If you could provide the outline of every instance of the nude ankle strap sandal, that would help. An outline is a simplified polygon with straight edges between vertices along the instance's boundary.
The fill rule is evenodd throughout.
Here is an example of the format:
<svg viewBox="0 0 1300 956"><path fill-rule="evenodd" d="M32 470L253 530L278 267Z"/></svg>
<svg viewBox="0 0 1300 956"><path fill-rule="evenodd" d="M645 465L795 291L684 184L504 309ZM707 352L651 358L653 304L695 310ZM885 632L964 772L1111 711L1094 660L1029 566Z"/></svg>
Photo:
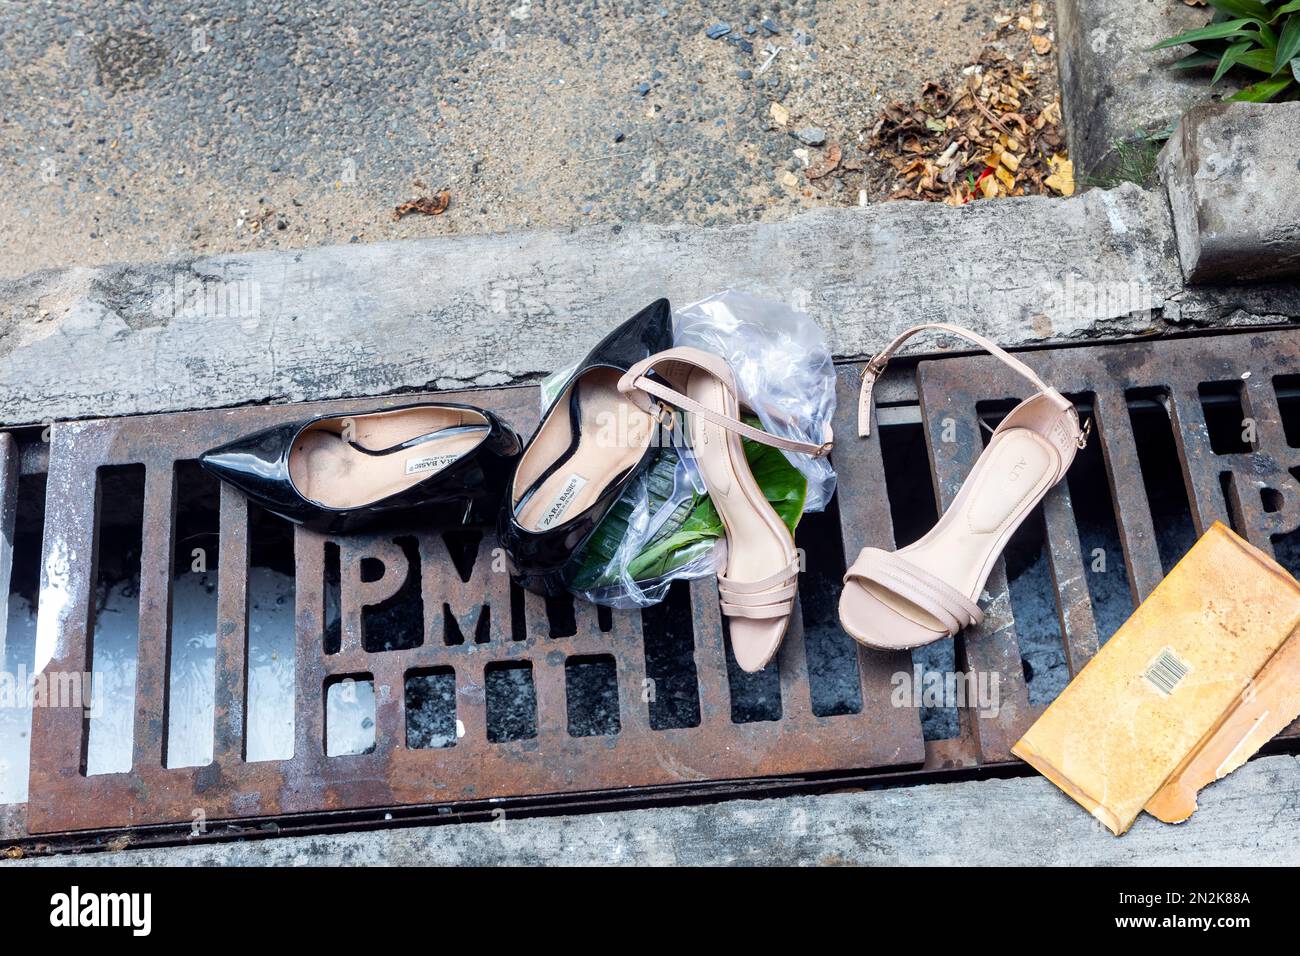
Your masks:
<svg viewBox="0 0 1300 956"><path fill-rule="evenodd" d="M978 602L989 573L1009 538L1052 486L1064 476L1078 450L1085 447L1088 429L1081 429L1076 410L1070 401L1040 379L1027 365L976 333L950 324L930 323L911 328L897 337L864 367L859 405L859 434L869 436L872 388L893 355L906 339L924 330L941 330L967 339L990 352L1034 385L1037 392L1014 408L996 429L950 508L923 538L894 553L866 547L846 573L839 608L841 622L848 633L865 646L891 650L918 647L955 634L984 618Z"/></svg>
<svg viewBox="0 0 1300 956"><path fill-rule="evenodd" d="M665 422L666 404L685 412L692 451L711 499L723 523L728 543L726 565L718 574L721 611L727 618L736 663L746 672L760 671L774 658L786 631L798 590L799 561L790 532L765 497L748 467L740 437L783 449L820 457L829 453L832 445L830 434L820 446L774 435L742 423L740 401L731 367L721 358L694 348L677 347L649 357L628 370L617 387L642 410Z"/></svg>

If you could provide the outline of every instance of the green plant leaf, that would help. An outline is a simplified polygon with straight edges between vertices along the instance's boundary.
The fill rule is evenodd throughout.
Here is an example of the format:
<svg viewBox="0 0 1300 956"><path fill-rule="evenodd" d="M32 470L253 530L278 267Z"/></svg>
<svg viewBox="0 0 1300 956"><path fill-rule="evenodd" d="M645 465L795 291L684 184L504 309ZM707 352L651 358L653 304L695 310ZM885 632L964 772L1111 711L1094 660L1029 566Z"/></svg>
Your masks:
<svg viewBox="0 0 1300 956"><path fill-rule="evenodd" d="M1232 41L1232 38L1220 39L1193 41L1190 45L1196 50L1209 54L1217 58L1222 55ZM1247 35L1251 36L1255 35L1250 31L1244 31Z"/></svg>
<svg viewBox="0 0 1300 956"><path fill-rule="evenodd" d="M1297 82L1300 83L1300 58L1296 58L1291 60L1290 64L1292 73Z"/></svg>
<svg viewBox="0 0 1300 956"><path fill-rule="evenodd" d="M1218 55L1200 51L1196 51L1169 65L1171 69L1189 69L1212 65L1218 60Z"/></svg>
<svg viewBox="0 0 1300 956"><path fill-rule="evenodd" d="M1271 52L1276 49L1278 41L1277 36L1273 29L1264 23L1259 23L1258 28L1259 38L1263 47Z"/></svg>
<svg viewBox="0 0 1300 956"><path fill-rule="evenodd" d="M1264 3L1259 0L1208 0L1210 5L1226 14L1235 17L1250 18L1263 22L1273 19L1273 14Z"/></svg>
<svg viewBox="0 0 1300 956"><path fill-rule="evenodd" d="M1260 49L1254 49L1242 55L1238 61L1239 65L1245 66L1269 76L1273 75L1273 54L1266 50Z"/></svg>
<svg viewBox="0 0 1300 956"><path fill-rule="evenodd" d="M1300 11L1300 0L1292 0L1280 8L1272 13L1272 21L1276 21L1279 17L1292 12Z"/></svg>
<svg viewBox="0 0 1300 956"><path fill-rule="evenodd" d="M1210 82L1211 86L1217 84L1224 74L1238 62L1240 58L1251 50L1252 46L1250 40L1243 40L1231 45L1224 53Z"/></svg>
<svg viewBox="0 0 1300 956"><path fill-rule="evenodd" d="M1246 88L1228 99L1229 101L1252 102L1267 102L1273 100L1295 81L1290 77L1284 77L1279 79L1269 79L1261 81Z"/></svg>
<svg viewBox="0 0 1300 956"><path fill-rule="evenodd" d="M1279 73L1285 69L1288 63L1300 53L1300 16L1291 16L1287 21L1281 32L1276 48L1274 63L1274 72Z"/></svg>
<svg viewBox="0 0 1300 956"><path fill-rule="evenodd" d="M1148 49L1153 51L1202 40L1209 40L1252 35L1257 35L1255 31L1242 29L1255 21L1247 19L1237 19L1215 24L1185 32L1174 37L1163 40Z"/></svg>

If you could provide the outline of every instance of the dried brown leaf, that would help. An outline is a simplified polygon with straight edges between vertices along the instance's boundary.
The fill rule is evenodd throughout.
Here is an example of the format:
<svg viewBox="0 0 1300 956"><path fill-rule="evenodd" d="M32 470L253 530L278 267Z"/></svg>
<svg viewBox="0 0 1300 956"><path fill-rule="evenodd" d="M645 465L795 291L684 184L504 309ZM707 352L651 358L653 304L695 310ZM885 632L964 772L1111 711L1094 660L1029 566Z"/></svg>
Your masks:
<svg viewBox="0 0 1300 956"><path fill-rule="evenodd" d="M401 220L406 214L415 213L431 216L437 216L442 214L448 209L450 202L450 190L444 190L433 196L423 196L404 202L394 208L393 220Z"/></svg>
<svg viewBox="0 0 1300 956"><path fill-rule="evenodd" d="M831 173L840 165L842 157L842 151L839 143L831 143L825 150L819 164L808 168L805 174L809 180L817 180Z"/></svg>

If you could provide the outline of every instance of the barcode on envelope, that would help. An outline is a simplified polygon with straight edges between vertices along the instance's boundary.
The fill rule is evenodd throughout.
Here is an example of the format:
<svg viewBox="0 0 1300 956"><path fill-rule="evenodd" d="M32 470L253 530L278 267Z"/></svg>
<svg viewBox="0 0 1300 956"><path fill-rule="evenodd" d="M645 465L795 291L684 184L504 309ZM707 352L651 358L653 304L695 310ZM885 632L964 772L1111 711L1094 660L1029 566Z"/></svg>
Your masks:
<svg viewBox="0 0 1300 956"><path fill-rule="evenodd" d="M1143 676L1161 695L1168 696L1172 693L1191 670L1190 664L1183 660L1170 647L1164 647L1148 665Z"/></svg>

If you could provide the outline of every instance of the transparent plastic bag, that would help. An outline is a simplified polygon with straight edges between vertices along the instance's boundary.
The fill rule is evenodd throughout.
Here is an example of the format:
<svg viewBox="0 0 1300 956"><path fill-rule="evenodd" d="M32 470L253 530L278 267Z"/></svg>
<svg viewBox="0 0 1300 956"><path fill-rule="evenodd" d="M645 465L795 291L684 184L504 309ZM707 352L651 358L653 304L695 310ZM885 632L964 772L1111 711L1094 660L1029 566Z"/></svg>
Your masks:
<svg viewBox="0 0 1300 956"><path fill-rule="evenodd" d="M728 290L701 300L674 312L674 345L695 347L724 357L733 370L742 402L754 411L766 432L818 445L829 432L835 409L835 373L831 351L823 330L806 314L779 302ZM835 492L836 476L828 460L792 452L782 453L809 481L804 511L822 511Z"/></svg>
<svg viewBox="0 0 1300 956"><path fill-rule="evenodd" d="M662 600L672 582L708 576L725 563L725 540L690 451L681 441L683 428L668 430L652 463L627 489L574 559L578 564L572 590L587 601L619 608L645 607ZM727 290L674 311L674 345L696 347L726 358L735 375L742 402L766 432L819 445L829 433L835 407L835 373L827 338L809 316L781 303ZM834 492L836 476L828 461L745 441L745 452L756 478L787 525L793 525L804 511L822 511ZM549 375L540 388L544 410L562 389L575 365Z"/></svg>

